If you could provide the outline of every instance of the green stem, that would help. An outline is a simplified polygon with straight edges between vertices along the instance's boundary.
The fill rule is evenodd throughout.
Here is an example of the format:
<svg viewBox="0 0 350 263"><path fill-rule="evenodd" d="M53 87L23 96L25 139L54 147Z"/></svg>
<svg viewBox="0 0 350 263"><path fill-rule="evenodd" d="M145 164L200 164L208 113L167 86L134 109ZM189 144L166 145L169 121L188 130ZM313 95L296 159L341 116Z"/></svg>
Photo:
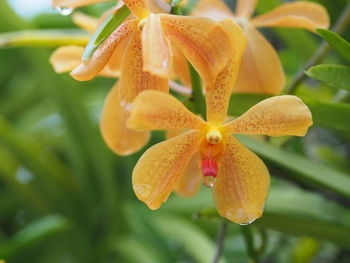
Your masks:
<svg viewBox="0 0 350 263"><path fill-rule="evenodd" d="M203 95L200 77L194 68L190 63L189 65L190 69L190 73L192 85L192 95L195 106L196 113L200 114L204 119L206 115L206 104L205 99Z"/></svg>
<svg viewBox="0 0 350 263"><path fill-rule="evenodd" d="M249 257L254 263L258 263L260 262L259 257L259 255L255 249L254 245L254 241L253 234L251 228L252 227L248 225L246 226L241 226L241 231L246 243L247 251Z"/></svg>
<svg viewBox="0 0 350 263"><path fill-rule="evenodd" d="M226 232L228 226L228 222L226 221L225 221L220 225L219 232L217 242L217 246L215 255L212 261L212 263L216 263L220 261L219 260L223 250L224 240Z"/></svg>
<svg viewBox="0 0 350 263"><path fill-rule="evenodd" d="M303 73L312 66L320 62L330 49L330 48L329 44L325 41L322 42L322 43L316 51L314 55L305 63L293 78L285 92L287 94L294 94L296 91L299 85L306 77L307 76ZM339 34L345 30L350 21L350 5L349 3L339 17L334 26L332 29L332 31L338 34Z"/></svg>
<svg viewBox="0 0 350 263"><path fill-rule="evenodd" d="M75 45L84 46L88 43L89 35L80 30L70 29L60 30L48 29L50 30L42 29L37 30L28 30L11 32L5 33L0 35L0 47L21 47L25 46L38 47L56 47L66 45Z"/></svg>

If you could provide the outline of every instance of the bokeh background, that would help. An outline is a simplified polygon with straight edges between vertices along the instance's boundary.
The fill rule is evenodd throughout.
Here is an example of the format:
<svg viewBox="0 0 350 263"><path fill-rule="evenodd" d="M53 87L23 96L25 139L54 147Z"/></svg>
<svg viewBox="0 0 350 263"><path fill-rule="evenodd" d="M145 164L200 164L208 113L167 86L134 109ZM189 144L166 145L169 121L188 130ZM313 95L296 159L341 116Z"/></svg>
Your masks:
<svg viewBox="0 0 350 263"><path fill-rule="evenodd" d="M100 78L84 83L75 81L66 74L55 74L49 62L49 57L57 43L21 43L16 47L0 48L0 257L8 262L28 263L119 262L212 262L217 249L217 240L223 221L215 212L210 190L203 187L198 195L190 199L184 199L174 195L157 211L148 210L133 194L131 183L131 171L142 152L126 157L117 157L104 145L98 127L100 113L105 96L116 80ZM227 223L222 255L219 262L248 262L252 244L261 262L318 262L350 262L350 108L347 94L318 81L306 78L297 91L298 95L314 104L317 117L316 124L304 138L277 138L264 143L258 138L241 138L267 162L273 179L271 190L263 218L248 226L243 226ZM69 16L63 16L51 9L49 0L0 0L0 33L23 30L42 29L76 29ZM315 52L322 41L320 37L299 29L269 29L262 31L278 50L289 81ZM333 24L350 2L346 0L322 0L318 1L327 8ZM253 96L242 96L235 97L236 111L242 111L258 99ZM83 12L98 16L112 4L108 3L81 8ZM279 0L260 0L257 13L268 11L283 2ZM333 49L323 59L322 63L347 64ZM164 132L154 132L149 146L164 139ZM345 39L350 39L350 31L348 26L341 34ZM234 7L234 1L229 1L230 6Z"/></svg>

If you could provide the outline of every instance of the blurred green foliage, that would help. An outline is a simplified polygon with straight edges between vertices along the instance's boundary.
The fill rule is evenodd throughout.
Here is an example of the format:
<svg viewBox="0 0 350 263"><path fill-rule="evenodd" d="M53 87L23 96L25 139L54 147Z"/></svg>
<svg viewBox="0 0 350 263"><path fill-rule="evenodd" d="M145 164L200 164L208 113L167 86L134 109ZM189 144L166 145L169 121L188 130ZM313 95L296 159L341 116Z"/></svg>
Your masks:
<svg viewBox="0 0 350 263"><path fill-rule="evenodd" d="M115 80L99 78L85 83L75 81L65 74L56 75L48 62L52 48L34 47L0 48L0 257L9 262L147 262L212 262L217 247L216 242L219 227L223 220L216 214L209 189L202 189L196 197L184 200L174 195L156 212L150 211L134 197L131 185L131 171L141 153L126 157L117 157L105 147L98 129L99 116L105 95ZM242 141L265 160L273 177L271 191L264 216L248 227L241 227L230 223L227 228L220 262L248 262L246 247L241 228L251 237L250 243L262 262L332 262L350 262L350 121L350 102L348 91L340 90L349 88L349 81L334 88L333 82L339 78L329 77L325 83L306 79L296 92L309 106L313 114L315 124L305 138L274 138L265 143L257 138L239 137ZM314 53L320 44L321 38L304 31L295 29L275 29L263 31L278 49L287 74L287 80L291 78ZM69 17L43 14L29 21L17 16L5 0L0 0L0 33L22 30L75 28ZM231 115L238 115L266 96L240 94L232 97L230 111ZM333 23L349 3L345 0L319 1L327 7ZM331 50L322 62L346 65L346 55ZM280 4L280 0L261 0L257 12L264 12ZM109 4L84 8L83 11L97 15ZM165 139L163 132L155 132L150 145ZM350 32L348 28L343 33L344 39L349 39ZM341 80L350 77L346 74Z"/></svg>

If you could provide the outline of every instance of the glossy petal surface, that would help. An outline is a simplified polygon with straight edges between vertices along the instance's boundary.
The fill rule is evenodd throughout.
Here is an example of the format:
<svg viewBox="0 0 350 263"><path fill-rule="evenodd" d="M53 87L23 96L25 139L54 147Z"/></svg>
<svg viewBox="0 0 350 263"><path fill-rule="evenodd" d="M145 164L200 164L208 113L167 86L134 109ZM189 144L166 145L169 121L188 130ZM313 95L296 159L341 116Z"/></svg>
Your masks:
<svg viewBox="0 0 350 263"><path fill-rule="evenodd" d="M141 149L144 145L148 142L150 134L149 132L136 132L131 130L126 127L126 123L129 113L120 105L119 90L118 86L116 84L110 91L106 98L104 108L101 116L101 120L100 129L104 140L110 149L114 151L117 155L126 155L134 153Z"/></svg>
<svg viewBox="0 0 350 263"><path fill-rule="evenodd" d="M230 37L230 42L233 48L233 50L230 61L227 65L218 75L214 84L215 85L207 85L206 89L207 121L213 123L221 123L225 120L230 97L237 78L238 69L241 63L242 55L246 46L246 39L240 27L230 19L226 19L219 23L224 27Z"/></svg>
<svg viewBox="0 0 350 263"><path fill-rule="evenodd" d="M202 176L199 167L199 157L196 153L189 162L184 172L178 178L176 183L175 192L179 195L183 197L189 197L193 196L199 191L202 179Z"/></svg>
<svg viewBox="0 0 350 263"><path fill-rule="evenodd" d="M251 21L255 26L260 27L269 27L274 26L281 27L304 28L313 31L317 28L328 28L329 24L329 18L326 9L320 5L315 3L310 2L296 1L298 2L286 3L267 13L262 15L255 18Z"/></svg>
<svg viewBox="0 0 350 263"><path fill-rule="evenodd" d="M143 66L143 70L158 76L169 79L171 75L172 65L172 55L170 43L168 39L164 34L162 27L160 18L156 15L150 14L145 25L142 30L142 44Z"/></svg>
<svg viewBox="0 0 350 263"><path fill-rule="evenodd" d="M236 139L232 135L225 138L226 143L224 153L219 163L219 171L214 188L214 197L219 214L231 221L240 224L245 224L253 221L262 215L266 198L268 194L269 186L269 173L266 167L259 157L258 157L244 146Z"/></svg>
<svg viewBox="0 0 350 263"><path fill-rule="evenodd" d="M165 202L170 194L174 189L178 178L183 172L188 163L198 149L199 142L203 135L196 131L191 131L155 145L148 149L142 156L137 163L133 171L132 183L134 191L138 199L144 202L150 209L154 210L159 208L163 202Z"/></svg>
<svg viewBox="0 0 350 263"><path fill-rule="evenodd" d="M52 0L52 6L54 7L71 8L75 8L79 7L93 4L102 2L106 2L110 0Z"/></svg>
<svg viewBox="0 0 350 263"><path fill-rule="evenodd" d="M123 1L125 4L136 17L141 18L142 18L148 15L149 14L149 10L148 10L146 1L144 0L123 0Z"/></svg>
<svg viewBox="0 0 350 263"><path fill-rule="evenodd" d="M227 18L233 18L233 13L231 10L223 1L219 0L201 0L197 2L197 4L194 9L191 13L191 15L196 16L202 16L210 18L216 21L218 21Z"/></svg>
<svg viewBox="0 0 350 263"><path fill-rule="evenodd" d="M82 63L76 68L71 72L71 76L76 79L83 81L90 80L97 76L100 71L102 71L111 58L114 52L123 40L125 40L132 32L136 30L136 20L131 20L124 23L118 27L94 53L92 57L87 61Z"/></svg>
<svg viewBox="0 0 350 263"><path fill-rule="evenodd" d="M84 48L80 46L64 46L57 48L52 54L50 58L50 62L53 66L54 69L56 73L61 73L68 72L77 67L81 62L81 57L84 51Z"/></svg>
<svg viewBox="0 0 350 263"><path fill-rule="evenodd" d="M133 101L138 94L142 91L151 89L166 92L169 90L168 80L151 74L143 71L142 51L141 44L141 32L137 30L134 35L130 37L129 45L124 56L122 63L121 74L119 83L122 103L125 107L130 108Z"/></svg>
<svg viewBox="0 0 350 263"><path fill-rule="evenodd" d="M206 127L206 123L187 109L183 104L174 97L168 94L159 91L149 90L141 93L134 101L130 118L127 124L130 128L137 130L167 129L202 129Z"/></svg>
<svg viewBox="0 0 350 263"><path fill-rule="evenodd" d="M285 78L282 66L278 56L275 50L271 45L253 26L248 24L244 29L247 37L247 47L243 56L238 78L233 92L253 93L270 94L279 94L285 83Z"/></svg>
<svg viewBox="0 0 350 263"><path fill-rule="evenodd" d="M185 56L191 63L205 82L207 84L214 82L218 73L226 66L232 54L232 48L230 45L229 37L224 29L218 24L208 18L200 17L165 15L161 14L160 17L166 34L182 51Z"/></svg>
<svg viewBox="0 0 350 263"><path fill-rule="evenodd" d="M85 14L81 12L76 12L72 15L72 19L75 24L86 31L90 33L92 33L97 29L99 22L99 20L98 19L91 16Z"/></svg>
<svg viewBox="0 0 350 263"><path fill-rule="evenodd" d="M250 18L254 12L256 5L258 0L238 0L236 8L236 16Z"/></svg>
<svg viewBox="0 0 350 263"><path fill-rule="evenodd" d="M312 116L310 111L308 108L298 97L289 95L278 96L267 99L259 103L254 106L240 117L225 125L225 126L230 132L240 134L263 134L271 136L282 136L287 135L304 136L308 129L308 127L312 125Z"/></svg>

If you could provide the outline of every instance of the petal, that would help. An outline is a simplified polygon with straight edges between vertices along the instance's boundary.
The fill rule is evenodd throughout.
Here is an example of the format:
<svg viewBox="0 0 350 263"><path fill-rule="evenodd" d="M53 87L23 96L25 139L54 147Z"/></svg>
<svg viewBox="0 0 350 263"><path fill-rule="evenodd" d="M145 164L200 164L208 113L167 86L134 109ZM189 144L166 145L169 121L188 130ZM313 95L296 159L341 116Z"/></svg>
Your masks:
<svg viewBox="0 0 350 263"><path fill-rule="evenodd" d="M114 52L111 58L105 68L106 69L116 72L118 72L119 77L120 75L121 67L122 65L123 57L126 51L129 44L129 38L131 37L128 37L122 41L121 42L117 47Z"/></svg>
<svg viewBox="0 0 350 263"><path fill-rule="evenodd" d="M142 58L141 41L141 32L137 30L130 38L129 44L127 49L123 58L119 84L120 84L120 88L122 104L126 107L131 107L131 104L135 98L141 91L150 89L159 91L168 92L169 90L168 80L151 74L142 70L143 66Z"/></svg>
<svg viewBox="0 0 350 263"><path fill-rule="evenodd" d="M173 71L175 75L175 78L178 78L185 87L190 88L192 87L191 77L190 74L190 70L188 62L186 58L183 54L180 48L174 43L171 44L172 47L173 55Z"/></svg>
<svg viewBox="0 0 350 263"><path fill-rule="evenodd" d="M240 27L230 19L227 19L220 22L223 27L227 32L230 37L230 41L233 48L233 52L230 60L226 67L219 73L215 82L214 85L207 85L206 90L206 100L207 118L208 122L217 123L221 123L225 120L230 97L232 93L233 88L237 78L237 75L243 53L246 46L246 40L244 35Z"/></svg>
<svg viewBox="0 0 350 263"><path fill-rule="evenodd" d="M309 2L297 1L299 2L286 3L278 7L267 13L262 15L255 18L251 21L255 26L260 27L280 26L284 27L303 28L313 31L317 28L329 28L329 17L325 8L318 4Z"/></svg>
<svg viewBox="0 0 350 263"><path fill-rule="evenodd" d="M277 96L262 101L254 106L240 117L223 126L232 133L241 134L263 134L271 136L282 136L286 135L303 136L307 133L308 127L312 125L312 116L310 111L308 108L297 96L286 95L282 96Z"/></svg>
<svg viewBox="0 0 350 263"><path fill-rule="evenodd" d="M143 66L143 70L158 76L161 77L170 79L171 72L172 66L172 55L170 43L168 39L164 34L162 27L160 18L156 15L150 14L142 30L142 44Z"/></svg>
<svg viewBox="0 0 350 263"><path fill-rule="evenodd" d="M258 0L238 0L236 10L237 17L243 17L250 18L254 12L256 5Z"/></svg>
<svg viewBox="0 0 350 263"><path fill-rule="evenodd" d="M200 0L202 1L198 1L198 3L195 7L191 13L191 15L196 16L202 16L210 18L216 21L219 21L226 18L233 18L233 13L231 10L223 1L219 0Z"/></svg>
<svg viewBox="0 0 350 263"><path fill-rule="evenodd" d="M129 36L132 32L136 30L136 20L131 20L124 23L117 28L104 42L94 53L92 57L87 61L82 63L75 69L71 72L71 76L76 79L82 81L90 80L94 78L106 65L108 63L114 52L121 42Z"/></svg>
<svg viewBox="0 0 350 263"><path fill-rule="evenodd" d="M225 139L226 143L224 152L219 164L219 171L214 188L214 197L219 214L231 221L240 224L246 224L251 222L258 218L262 215L266 198L268 194L270 177L268 170L259 157L258 157L244 146L233 136L227 136Z"/></svg>
<svg viewBox="0 0 350 263"><path fill-rule="evenodd" d="M56 73L62 73L71 71L73 69L78 66L81 62L81 57L84 51L84 48L80 46L63 46L58 48L52 53L52 54L50 58L50 62L53 66L54 69Z"/></svg>
<svg viewBox="0 0 350 263"><path fill-rule="evenodd" d="M118 85L115 85L110 91L105 101L104 109L102 111L100 128L102 136L105 142L109 148L119 155L128 155L136 152L142 148L148 141L150 136L150 132L136 132L131 130L126 127L126 122L129 115L121 105L120 102Z"/></svg>
<svg viewBox="0 0 350 263"><path fill-rule="evenodd" d="M133 171L132 181L134 191L138 199L144 202L150 209L154 210L159 208L163 202L165 202L170 194L174 189L178 178L183 172L188 163L197 150L202 136L198 131L191 131L155 145L147 150L141 157L137 163Z"/></svg>
<svg viewBox="0 0 350 263"><path fill-rule="evenodd" d="M86 31L90 33L92 33L97 29L99 22L99 20L91 16L85 14L81 12L76 12L72 15L72 19L75 24Z"/></svg>
<svg viewBox="0 0 350 263"><path fill-rule="evenodd" d="M189 197L193 196L199 191L201 183L202 177L199 167L198 163L199 161L199 157L196 153L189 162L184 172L181 174L177 180L176 185L174 191L175 189L176 194L183 197Z"/></svg>
<svg viewBox="0 0 350 263"><path fill-rule="evenodd" d="M144 0L123 0L123 1L125 4L134 15L139 18L143 18L147 16L149 13L149 12L146 1Z"/></svg>
<svg viewBox="0 0 350 263"><path fill-rule="evenodd" d="M216 23L208 18L200 17L180 16L159 14L166 34L172 42L174 42L182 51L185 56L191 63L205 82L206 84L214 82L218 73L226 66L232 54L232 48L230 44L229 37L226 32L219 23Z"/></svg>
<svg viewBox="0 0 350 263"><path fill-rule="evenodd" d="M79 7L93 4L102 2L111 1L109 0L52 0L52 5L53 7L70 8L75 8Z"/></svg>
<svg viewBox="0 0 350 263"><path fill-rule="evenodd" d="M278 94L283 88L285 84L285 77L281 63L275 50L267 40L251 25L247 25L244 29L247 37L247 47L244 53L237 81L233 91L236 92L270 94Z"/></svg>
<svg viewBox="0 0 350 263"><path fill-rule="evenodd" d="M135 100L132 107L131 115L126 126L135 130L169 129L203 129L206 127L206 123L186 108L182 103L172 96L168 94L159 91L149 90L141 93Z"/></svg>

